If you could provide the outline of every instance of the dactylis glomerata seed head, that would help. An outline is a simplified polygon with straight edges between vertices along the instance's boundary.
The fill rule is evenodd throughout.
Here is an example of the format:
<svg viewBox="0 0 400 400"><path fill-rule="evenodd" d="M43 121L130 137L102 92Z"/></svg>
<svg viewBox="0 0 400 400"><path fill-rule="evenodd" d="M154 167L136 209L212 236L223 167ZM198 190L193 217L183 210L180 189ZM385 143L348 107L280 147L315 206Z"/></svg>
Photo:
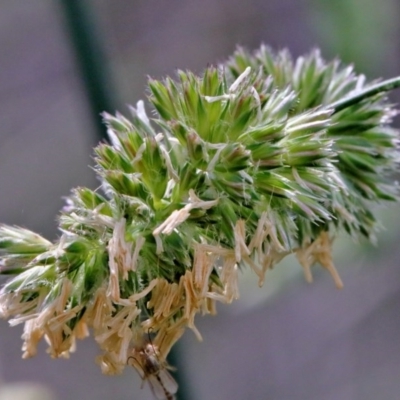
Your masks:
<svg viewBox="0 0 400 400"><path fill-rule="evenodd" d="M223 66L207 68L201 76L178 70L178 79L149 80L150 101L154 118L148 118L142 100L132 109L130 118L104 114L111 144L101 143L96 149L96 170L102 182L102 192L79 187L73 191L59 218L61 237L54 244L23 228L0 226L0 260L2 272L14 275L1 289L0 312L13 325L24 322L24 357L33 356L40 338L45 337L52 357L66 356L75 347L75 338L84 338L91 329L104 354L97 359L105 373L121 372L132 353L145 355L147 334L152 334L152 352L157 355L157 366L164 366L169 349L189 326L200 337L194 323L196 313L214 313L217 300L227 303L238 297L238 269L249 267L257 274L261 286L266 272L288 254L295 253L304 268L307 280L313 279L309 268L317 261L332 274L337 287L343 287L330 255L333 237L342 230L355 237L361 235L373 240L376 222L371 208L382 200L396 200L397 187L389 180L398 162L397 132L389 126L394 112L384 92L400 85L400 78L372 85L338 61L326 63L316 51L294 61L286 51L275 54L263 46L253 55L240 48Z"/></svg>

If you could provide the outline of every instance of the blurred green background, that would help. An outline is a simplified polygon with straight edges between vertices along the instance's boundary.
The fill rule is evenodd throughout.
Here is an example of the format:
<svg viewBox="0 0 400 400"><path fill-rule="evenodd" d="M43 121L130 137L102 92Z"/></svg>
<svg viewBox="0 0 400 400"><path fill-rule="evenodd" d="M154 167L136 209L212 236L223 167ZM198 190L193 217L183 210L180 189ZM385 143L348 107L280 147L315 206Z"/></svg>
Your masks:
<svg viewBox="0 0 400 400"><path fill-rule="evenodd" d="M144 97L147 77L159 78L174 74L177 68L201 72L206 65L225 60L238 44L255 49L263 42L278 50L286 46L296 57L318 46L326 59L340 58L371 79L384 78L400 75L400 2L396 0L249 0L190 1L120 0L1 0L0 5L0 141L0 222L24 226L51 238L56 237L56 216L71 188L78 186L98 187L92 169L92 149L102 133L99 123L101 110L127 112L126 104L134 104ZM315 268L315 283L309 286L303 280L301 268L290 258L267 275L265 287L258 289L256 276L245 273L241 282L241 300L229 306L219 306L219 316L198 319L197 325L204 337L204 343L198 343L191 332L186 333L178 350L178 362L187 400L253 399L270 400L347 400L398 399L400 391L400 292L399 205L390 205L379 211L385 228L379 235L377 248L362 242L354 245L347 237L339 238L335 246L336 264L345 284L344 291L336 291L327 273ZM40 354L34 359L22 361L20 355L22 327L10 328L5 321L0 321L0 396L23 400L22 394L7 395L6 386L21 381L37 382L50 389L55 399L152 399L149 388L141 389L140 377L128 368L121 377L104 377L94 360L98 350L90 338L80 343L70 360L51 360L45 353L45 344L40 345ZM398 91L390 94L392 102L400 102ZM79 14L67 14L76 5ZM89 33L89 42L85 42L84 32Z"/></svg>

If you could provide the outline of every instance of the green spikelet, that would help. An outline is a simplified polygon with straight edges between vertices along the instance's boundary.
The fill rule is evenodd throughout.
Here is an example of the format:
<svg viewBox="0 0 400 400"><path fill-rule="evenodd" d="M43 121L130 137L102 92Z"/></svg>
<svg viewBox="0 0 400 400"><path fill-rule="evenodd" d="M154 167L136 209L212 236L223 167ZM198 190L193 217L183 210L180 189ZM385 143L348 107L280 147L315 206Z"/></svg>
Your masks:
<svg viewBox="0 0 400 400"><path fill-rule="evenodd" d="M332 238L343 230L355 237L375 238L376 222L372 209L377 202L397 200L397 187L390 180L398 165L398 134L390 125L394 112L384 93L400 85L400 77L384 82L370 83L336 60L327 64L316 51L294 61L286 50L276 54L263 45L255 54L240 48L223 66L207 68L201 76L179 70L177 79L149 80L149 98L154 117L150 121L141 100L128 117L103 113L111 143L96 147L96 170L102 182L102 193L79 187L73 191L59 217L61 236L54 244L23 228L0 226L0 264L2 273L13 275L0 291L0 314L13 324L25 323L23 352L25 357L35 355L37 342L45 335L51 356L67 356L77 338L84 338L91 329L104 354L97 359L104 373L118 373L133 359L137 364L145 354L143 341L149 332L153 333L152 348L163 366L171 347L188 326L200 337L193 321L197 312L214 313L216 300L227 303L238 297L238 270L249 266L257 275L261 286L266 272L288 254L295 252L308 280L312 280L310 268L316 262L330 272L338 288L343 287L331 257Z"/></svg>

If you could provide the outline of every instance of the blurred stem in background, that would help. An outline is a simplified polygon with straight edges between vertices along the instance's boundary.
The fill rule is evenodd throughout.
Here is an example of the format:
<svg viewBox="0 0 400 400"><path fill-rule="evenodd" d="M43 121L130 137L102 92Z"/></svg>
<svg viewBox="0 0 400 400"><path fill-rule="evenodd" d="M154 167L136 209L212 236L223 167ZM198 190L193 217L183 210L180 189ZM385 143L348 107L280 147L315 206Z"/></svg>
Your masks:
<svg viewBox="0 0 400 400"><path fill-rule="evenodd" d="M102 140L107 139L107 135L106 128L102 121L100 114L104 111L113 113L118 105L116 91L112 83L111 74L101 40L101 36L100 31L96 24L93 11L90 8L90 2L86 0L61 0L62 10L63 15L68 34L76 57L76 61L89 104L92 117L98 135L98 139Z"/></svg>
<svg viewBox="0 0 400 400"><path fill-rule="evenodd" d="M391 66L396 63L398 53L391 51L391 44L396 42L395 39L399 34L398 18L400 10L400 3L396 0L311 0L310 12L311 16L310 25L321 39L318 45L327 51L326 57L337 56L346 63L354 63L357 69L364 71L367 75L378 76L396 73Z"/></svg>
<svg viewBox="0 0 400 400"><path fill-rule="evenodd" d="M79 70L90 107L93 121L96 127L97 138L101 140L107 139L106 127L103 123L100 114L104 111L113 113L118 106L116 90L112 84L112 78L106 55L101 40L101 33L96 23L94 16L95 14L90 6L90 2L86 0L61 0L62 11L65 21L66 26L76 58ZM179 385L179 392L177 396L177 400L183 400L191 398L188 394L188 389L182 376L182 372L184 368L180 361L179 352L177 343L170 354L171 362L177 367L177 372L173 373Z"/></svg>

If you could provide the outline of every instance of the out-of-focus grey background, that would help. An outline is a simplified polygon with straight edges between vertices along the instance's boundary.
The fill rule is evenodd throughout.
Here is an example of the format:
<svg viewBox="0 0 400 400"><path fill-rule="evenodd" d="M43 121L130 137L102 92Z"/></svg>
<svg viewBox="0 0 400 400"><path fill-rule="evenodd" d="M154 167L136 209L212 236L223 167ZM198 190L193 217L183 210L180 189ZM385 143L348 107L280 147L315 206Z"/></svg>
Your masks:
<svg viewBox="0 0 400 400"><path fill-rule="evenodd" d="M379 236L377 248L365 243L354 244L344 237L335 244L336 264L345 284L343 291L337 291L327 273L316 269L314 285L306 284L295 261L289 260L268 274L264 288L257 288L257 278L246 273L242 278L241 299L230 306L219 306L218 317L198 318L197 325L204 337L203 343L198 343L191 332L186 333L178 350L180 370L185 383L186 400L247 400L394 400L400 398L400 294L399 205L391 205L380 212L385 228ZM234 50L237 43L255 49L262 41L276 49L287 47L297 56L319 46L327 60L338 56L372 79L400 75L400 4L398 0L205 0L201 1L111 0L81 0L89 10L89 16L103 47L105 58L103 67L120 111L126 112L125 105L143 98L147 75L157 78L173 74L176 68L201 71L205 66L226 59ZM92 148L98 141L97 132L66 23L65 10L60 0L1 0L0 9L0 222L21 225L54 239L57 235L55 218L63 203L62 199L72 187L83 185L95 188L98 184L92 170ZM104 377L94 361L98 349L90 338L78 343L77 352L68 360L51 360L42 343L38 356L29 360L20 360L22 326L10 328L6 321L0 321L0 396L5 385L19 381L33 382L47 386L58 400L81 399L152 399L149 388L140 389L141 383L135 371L127 369L122 376ZM391 93L391 100L399 102L399 93Z"/></svg>

